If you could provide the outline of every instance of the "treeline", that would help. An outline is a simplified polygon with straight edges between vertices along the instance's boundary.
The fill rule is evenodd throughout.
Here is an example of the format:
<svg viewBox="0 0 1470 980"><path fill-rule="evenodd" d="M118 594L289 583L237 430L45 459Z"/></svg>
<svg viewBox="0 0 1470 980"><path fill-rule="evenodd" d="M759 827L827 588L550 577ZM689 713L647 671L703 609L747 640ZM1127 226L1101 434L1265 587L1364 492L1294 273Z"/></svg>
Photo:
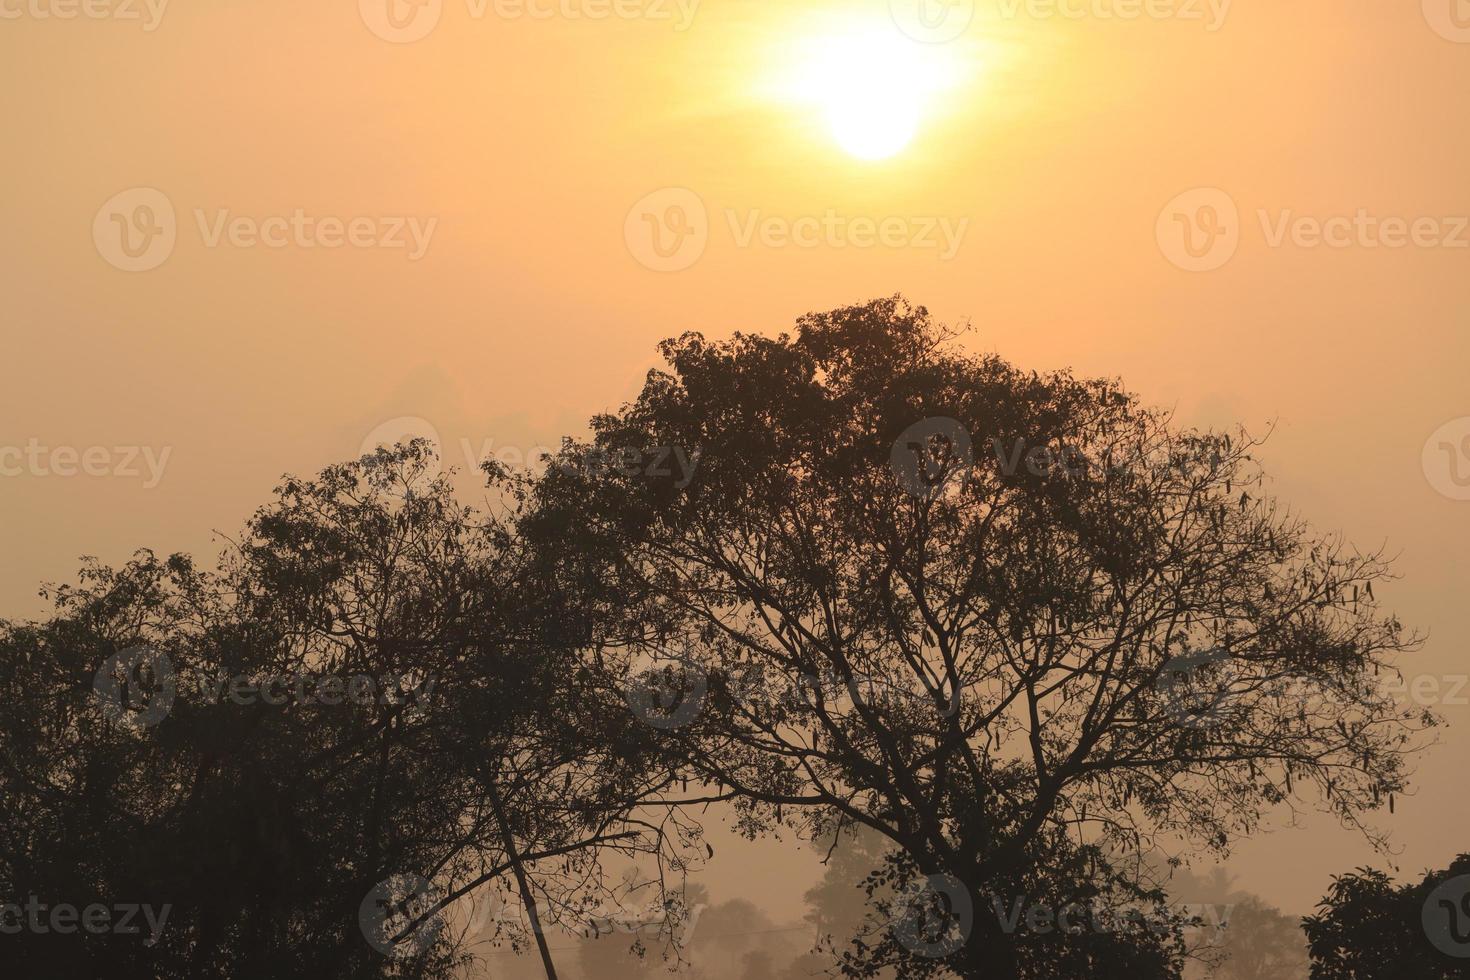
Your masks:
<svg viewBox="0 0 1470 980"><path fill-rule="evenodd" d="M584 928L611 908L645 922L634 952L675 964L692 911L690 877L712 858L698 816L718 803L748 837L775 831L838 845L857 834L882 843L862 878L863 919L830 924L807 966L857 977L1179 977L1190 954L1190 916L1170 902L1164 873L1143 858L1166 837L1221 855L1283 801L1317 805L1377 840L1370 817L1405 789L1405 762L1433 717L1403 712L1377 682L1418 640L1378 605L1389 564L1315 531L1265 492L1249 434L1185 430L1113 382L1023 371L996 357L968 356L923 309L894 298L801 318L793 335L674 338L635 401L599 418L534 475L487 464L484 509L460 503L423 442L402 445L283 484L212 566L143 552L119 569L87 563L77 583L50 589L54 615L0 630L0 894L85 910L128 903L170 913L157 934L26 925L3 942L20 975L136 977L452 977L476 969L472 923L556 975L553 928ZM1053 927L988 914L1022 900ZM1058 911L1085 907L1101 925L1055 928Z"/></svg>

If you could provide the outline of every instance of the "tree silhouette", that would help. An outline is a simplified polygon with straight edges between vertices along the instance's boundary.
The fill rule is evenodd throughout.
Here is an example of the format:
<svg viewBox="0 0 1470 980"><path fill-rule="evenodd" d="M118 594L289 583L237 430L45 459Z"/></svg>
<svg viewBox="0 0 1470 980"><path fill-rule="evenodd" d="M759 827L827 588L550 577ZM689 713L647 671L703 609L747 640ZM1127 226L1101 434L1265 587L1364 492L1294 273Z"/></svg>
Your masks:
<svg viewBox="0 0 1470 980"><path fill-rule="evenodd" d="M1462 854L1444 871L1429 871L1420 882L1395 886L1385 872L1364 868L1336 878L1319 906L1319 913L1302 920L1309 945L1312 980L1386 980L1404 977L1428 979L1470 977L1470 869L1470 854Z"/></svg>
<svg viewBox="0 0 1470 980"><path fill-rule="evenodd" d="M838 825L868 827L895 843L900 892L942 877L976 906L1011 903L1018 887L1065 898L1100 883L1099 899L1150 900L1140 862L1104 858L1139 853L1159 834L1180 834L1217 853L1256 828L1269 808L1313 801L1376 839L1363 817L1404 787L1404 757L1430 719L1401 714L1373 678L1417 640L1379 610L1373 587L1389 578L1386 561L1316 533L1265 494L1246 434L1184 431L1112 382L1024 372L997 358L962 355L923 310L896 298L801 318L795 337L743 335L719 344L692 333L662 345L669 370L651 372L636 402L595 420L592 440L568 444L540 484L525 531L540 554L557 556L559 576L602 604L594 642L615 675L661 659L697 712L664 713L662 730L717 798L735 799L748 832L787 822L816 839ZM1050 975L1023 948L1058 944L977 914L962 947L939 957L932 943L898 943L915 973L944 968L968 976ZM675 451L699 462L691 482L653 463ZM1081 867L1084 878L1065 881L1045 869Z"/></svg>
<svg viewBox="0 0 1470 980"><path fill-rule="evenodd" d="M662 868L683 867L697 830L640 802L674 780L647 728L635 723L621 699L609 704L560 633L559 599L540 589L507 524L458 505L422 443L329 468L314 480L288 480L209 574L179 556L163 562L144 552L120 571L87 565L80 586L55 590L56 615L42 624L5 624L0 633L0 686L11 705L0 722L0 816L12 830L0 855L0 893L68 902L148 902L173 909L156 947L114 935L7 935L8 962L29 976L449 976L467 965L473 939L545 946L536 922L575 918L607 896L604 857L646 858ZM156 702L138 695L148 670L130 670L119 700L111 706L93 691L98 665L142 643L166 657L175 695L165 716L136 724ZM371 697L345 697L343 688L304 703L267 679L321 677L368 680ZM465 935L456 900L492 895L530 914L499 917L485 935ZM231 697L242 681L252 689L244 704Z"/></svg>
<svg viewBox="0 0 1470 980"><path fill-rule="evenodd" d="M1431 714L1401 711L1375 680L1418 641L1377 605L1389 563L1316 532L1265 493L1249 435L1183 430L1112 382L1024 372L995 357L966 356L924 310L895 298L801 318L796 336L672 339L634 404L594 420L591 440L569 441L542 476L485 467L492 513L458 504L425 443L412 443L283 483L211 570L143 551L118 570L88 561L77 584L48 591L56 611L42 622L0 623L0 895L75 905L133 903L170 911L156 935L6 929L7 966L27 975L135 977L448 977L472 971L482 943L530 952L556 977L553 929L600 932L608 907L646 913L650 932L563 946L588 970L646 974L689 920L687 875L712 856L695 817L712 803L728 804L746 837L786 828L837 847L833 874L861 885L836 897L834 877L815 890L820 957L747 902L717 905L696 942L696 975L796 975L818 965L856 977L1178 977L1186 925L1145 856L1165 837L1223 854L1278 806L1318 805L1378 843L1367 814L1394 801ZM1470 909L1448 872L1405 893L1366 871L1341 880L1308 929L1317 976L1346 977L1438 955L1463 932ZM1259 908L1258 927L1277 930L1280 916ZM1234 968L1272 970L1265 953Z"/></svg>
<svg viewBox="0 0 1470 980"><path fill-rule="evenodd" d="M1305 937L1299 922L1254 896L1250 896L1235 904L1224 932L1226 941L1223 961L1210 975L1215 980L1301 980L1306 977Z"/></svg>
<svg viewBox="0 0 1470 980"><path fill-rule="evenodd" d="M1306 940L1300 922L1255 895L1235 887L1234 878L1222 867L1216 866L1205 876L1178 866L1168 873L1168 888L1171 899L1199 912L1199 920L1190 937L1191 961L1186 968L1186 980L1298 980L1308 975Z"/></svg>

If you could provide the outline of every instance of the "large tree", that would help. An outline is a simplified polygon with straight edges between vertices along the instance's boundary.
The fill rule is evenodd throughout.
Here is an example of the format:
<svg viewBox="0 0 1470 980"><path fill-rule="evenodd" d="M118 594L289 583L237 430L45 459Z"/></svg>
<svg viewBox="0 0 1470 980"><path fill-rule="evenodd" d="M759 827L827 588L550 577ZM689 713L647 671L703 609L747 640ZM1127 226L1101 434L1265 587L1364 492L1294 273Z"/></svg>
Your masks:
<svg viewBox="0 0 1470 980"><path fill-rule="evenodd" d="M523 530L539 553L557 558L559 579L601 605L588 639L614 677L657 663L653 721L716 798L735 800L750 833L784 821L815 837L862 825L892 841L912 886L959 893L978 910L959 948L912 939L884 952L911 971L994 977L1049 976L1047 950L1082 939L1006 928L985 908L1099 891L1092 902L1156 898L1139 856L1149 843L1180 839L1222 853L1278 807L1314 803L1378 840L1365 815L1402 790L1416 732L1433 720L1401 712L1374 679L1417 641L1376 604L1389 565L1313 529L1267 494L1248 435L1185 430L1114 382L1023 371L994 356L969 356L922 309L895 298L801 318L795 336L740 335L721 343L690 333L661 346L669 369L651 372L636 401L595 421L590 440L567 444L540 484ZM669 461L697 461L692 477Z"/></svg>
<svg viewBox="0 0 1470 980"><path fill-rule="evenodd" d="M534 566L507 529L513 521L460 506L420 442L328 469L315 479L286 481L212 571L143 553L120 570L89 565L78 585L55 589L56 614L41 623L0 623L0 692L8 704L0 723L0 894L75 904L134 902L171 907L170 918L152 947L119 935L6 935L8 965L33 975L176 976L448 976L467 966L476 939L538 945L551 974L545 929L605 904L616 884L603 862L638 858L679 874L693 832L663 808L640 806L675 778L652 737L580 667L557 610L567 599L536 587ZM465 934L464 907L512 909ZM508 509L517 506L514 483L491 471ZM360 680L321 686L324 677Z"/></svg>

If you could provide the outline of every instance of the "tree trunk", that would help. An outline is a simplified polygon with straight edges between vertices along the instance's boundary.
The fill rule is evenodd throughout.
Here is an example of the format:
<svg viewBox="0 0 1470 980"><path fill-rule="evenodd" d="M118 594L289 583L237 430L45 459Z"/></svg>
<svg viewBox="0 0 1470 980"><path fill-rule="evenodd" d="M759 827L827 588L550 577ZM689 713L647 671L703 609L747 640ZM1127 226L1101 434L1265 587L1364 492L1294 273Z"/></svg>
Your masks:
<svg viewBox="0 0 1470 980"><path fill-rule="evenodd" d="M558 980L552 957L541 926L534 897L502 805L498 790L495 784L493 774L486 773L485 783L490 801L501 830L502 841L524 905L526 909L548 980Z"/></svg>
<svg viewBox="0 0 1470 980"><path fill-rule="evenodd" d="M971 980L1019 980L1019 963L1014 936L1004 930L994 916L986 914L987 910L977 908L973 929L967 944L950 958L950 963L957 974Z"/></svg>

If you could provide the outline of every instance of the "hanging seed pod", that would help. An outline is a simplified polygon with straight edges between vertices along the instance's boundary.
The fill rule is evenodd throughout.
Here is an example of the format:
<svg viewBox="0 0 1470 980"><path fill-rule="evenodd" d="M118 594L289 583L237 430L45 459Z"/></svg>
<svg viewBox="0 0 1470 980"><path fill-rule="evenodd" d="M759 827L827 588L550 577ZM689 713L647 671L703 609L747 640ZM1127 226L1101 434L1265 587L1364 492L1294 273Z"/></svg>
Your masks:
<svg viewBox="0 0 1470 980"><path fill-rule="evenodd" d="M1395 811L1395 797L1393 793L1390 793L1388 797L1389 805L1389 810L1392 815Z"/></svg>
<svg viewBox="0 0 1470 980"><path fill-rule="evenodd" d="M1286 789L1288 794L1293 793L1292 773L1289 767L1286 770Z"/></svg>

